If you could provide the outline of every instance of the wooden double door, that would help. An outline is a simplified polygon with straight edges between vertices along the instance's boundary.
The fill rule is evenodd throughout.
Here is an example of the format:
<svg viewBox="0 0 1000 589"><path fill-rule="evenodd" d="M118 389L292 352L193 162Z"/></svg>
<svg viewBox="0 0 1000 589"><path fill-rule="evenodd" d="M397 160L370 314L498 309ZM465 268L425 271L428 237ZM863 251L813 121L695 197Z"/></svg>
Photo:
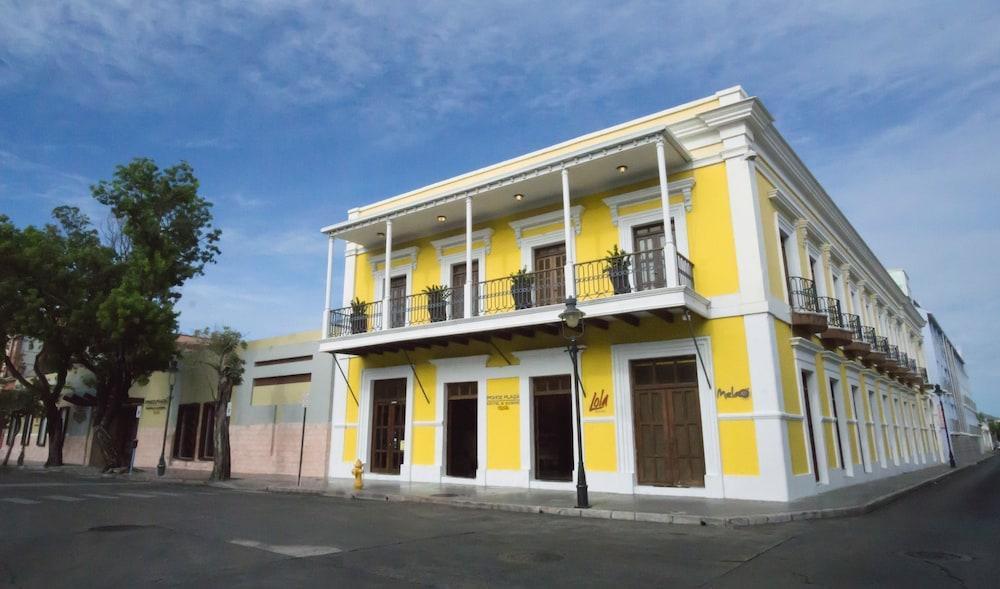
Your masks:
<svg viewBox="0 0 1000 589"><path fill-rule="evenodd" d="M704 486L705 467L700 404L697 379L697 365L695 356L634 360L630 364L637 482L643 485L666 486Z"/></svg>
<svg viewBox="0 0 1000 589"><path fill-rule="evenodd" d="M373 382L372 429L371 437L370 472L390 474L399 474L404 457L406 403L405 398L406 378L396 379L377 380Z"/></svg>
<svg viewBox="0 0 1000 589"><path fill-rule="evenodd" d="M565 278L566 248L564 242L558 244L536 248L533 253L533 260L535 276L535 306L541 306L564 303L565 299Z"/></svg>

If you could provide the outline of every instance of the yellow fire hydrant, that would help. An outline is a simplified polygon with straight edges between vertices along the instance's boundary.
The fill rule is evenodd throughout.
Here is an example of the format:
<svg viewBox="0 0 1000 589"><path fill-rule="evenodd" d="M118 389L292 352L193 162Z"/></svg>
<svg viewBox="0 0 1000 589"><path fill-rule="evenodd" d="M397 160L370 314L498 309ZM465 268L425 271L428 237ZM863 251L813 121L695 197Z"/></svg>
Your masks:
<svg viewBox="0 0 1000 589"><path fill-rule="evenodd" d="M363 464L361 460L357 459L351 472L354 476L354 481L353 488L356 490L362 490L363 486L362 473L363 475Z"/></svg>

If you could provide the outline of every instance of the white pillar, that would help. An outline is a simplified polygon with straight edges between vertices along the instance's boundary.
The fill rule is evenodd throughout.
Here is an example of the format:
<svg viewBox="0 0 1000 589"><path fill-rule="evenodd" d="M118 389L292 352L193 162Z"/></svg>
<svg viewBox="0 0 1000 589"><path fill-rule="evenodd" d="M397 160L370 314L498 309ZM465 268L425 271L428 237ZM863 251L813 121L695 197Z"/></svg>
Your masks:
<svg viewBox="0 0 1000 589"><path fill-rule="evenodd" d="M665 141L662 137L656 141L661 203L664 227L664 258L667 287L674 287L678 285L676 250L671 229L668 179L665 150Z"/></svg>
<svg viewBox="0 0 1000 589"><path fill-rule="evenodd" d="M388 329L390 325L390 292L391 278L392 256L392 221L387 219L385 230L385 252L384 275L384 281L382 302L383 306L382 311L382 329Z"/></svg>
<svg viewBox="0 0 1000 589"><path fill-rule="evenodd" d="M565 275L565 292L567 298L576 296L575 273L576 254L575 249L575 232L572 226L571 217L571 206L568 170L564 168L561 173L563 200L563 216L566 254Z"/></svg>
<svg viewBox="0 0 1000 589"><path fill-rule="evenodd" d="M324 306L322 333L324 339L329 337L330 333L330 320L333 265L334 247L334 239L332 235L328 237L327 267Z"/></svg>
<svg viewBox="0 0 1000 589"><path fill-rule="evenodd" d="M466 200L466 279L463 288L463 317L468 318L472 316L472 288L473 272L472 249L472 197L468 196Z"/></svg>

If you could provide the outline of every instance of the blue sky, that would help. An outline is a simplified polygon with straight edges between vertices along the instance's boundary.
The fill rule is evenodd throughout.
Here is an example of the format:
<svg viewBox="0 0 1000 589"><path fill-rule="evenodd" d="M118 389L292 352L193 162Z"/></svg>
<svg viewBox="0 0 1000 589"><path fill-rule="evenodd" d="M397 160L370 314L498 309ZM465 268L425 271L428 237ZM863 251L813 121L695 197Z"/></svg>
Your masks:
<svg viewBox="0 0 1000 589"><path fill-rule="evenodd" d="M765 101L780 129L887 266L907 268L918 300L936 315L967 356L979 407L1000 415L999 273L995 259L1000 247L1000 162L996 145L1000 132L1000 10L996 2L602 2L344 2L240 0L156 3L0 1L0 210L22 224L44 222L55 205L73 202L100 220L105 214L89 198L88 186L134 156L151 156L164 166L184 158L194 166L224 232L222 259L183 292L182 328L229 323L254 338L319 327L322 305L326 245L318 227L344 218L347 209L739 84Z"/></svg>

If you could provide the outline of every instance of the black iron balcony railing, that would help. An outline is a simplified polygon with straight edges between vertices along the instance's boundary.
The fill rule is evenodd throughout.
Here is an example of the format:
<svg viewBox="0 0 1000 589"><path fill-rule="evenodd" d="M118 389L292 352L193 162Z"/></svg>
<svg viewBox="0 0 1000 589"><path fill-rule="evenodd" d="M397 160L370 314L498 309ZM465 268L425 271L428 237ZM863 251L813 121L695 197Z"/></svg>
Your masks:
<svg viewBox="0 0 1000 589"><path fill-rule="evenodd" d="M877 342L873 348L874 350L884 354L888 355L890 351L889 345L887 337L883 336L876 336L875 341Z"/></svg>
<svg viewBox="0 0 1000 589"><path fill-rule="evenodd" d="M889 360L898 362L899 358L899 354L898 347L894 345L888 345L888 356Z"/></svg>
<svg viewBox="0 0 1000 589"><path fill-rule="evenodd" d="M878 337L874 328L870 326L862 326L863 340L866 343L871 347L872 351L878 351Z"/></svg>
<svg viewBox="0 0 1000 589"><path fill-rule="evenodd" d="M685 286L694 290L694 264L687 258L678 252L676 255L677 262L678 284L681 286Z"/></svg>
<svg viewBox="0 0 1000 589"><path fill-rule="evenodd" d="M908 359L908 364L909 370L915 374L918 374L918 370L916 360L912 358Z"/></svg>
<svg viewBox="0 0 1000 589"><path fill-rule="evenodd" d="M663 250L654 250L574 264L573 273L578 300L594 300L622 294L668 287ZM564 304L566 297L565 266L514 274L506 277L473 283L469 308L472 316L497 314L550 305ZM463 318L465 313L464 284L453 287L444 287L389 300L387 329L441 322ZM330 338L382 330L386 320L383 310L383 300L369 302L358 301L352 306L330 310ZM694 265L684 256L677 254L677 284L694 289Z"/></svg>
<svg viewBox="0 0 1000 589"><path fill-rule="evenodd" d="M790 301L793 312L812 312L816 313L820 312L818 298L815 283L810 279L792 276L788 278L789 286Z"/></svg>
<svg viewBox="0 0 1000 589"><path fill-rule="evenodd" d="M859 315L848 313L843 313L843 315L846 327L852 332L852 340L858 342L864 342L864 336L861 321Z"/></svg>
<svg viewBox="0 0 1000 589"><path fill-rule="evenodd" d="M908 356L905 352L899 351L899 364L903 367L907 369L909 368L909 360Z"/></svg>
<svg viewBox="0 0 1000 589"><path fill-rule="evenodd" d="M920 368L919 371L920 374L922 379L925 383L929 382L927 369L925 368Z"/></svg>
<svg viewBox="0 0 1000 589"><path fill-rule="evenodd" d="M826 313L828 326L832 328L842 329L846 329L847 327L842 314L839 300L831 297L818 297L819 308L821 312Z"/></svg>
<svg viewBox="0 0 1000 589"><path fill-rule="evenodd" d="M668 283L666 276L667 269L664 263L664 252L658 249L633 253L575 264L574 269L577 297L581 301L605 298L609 296L667 287ZM677 284L694 289L693 272L694 265L683 256L677 253Z"/></svg>
<svg viewBox="0 0 1000 589"><path fill-rule="evenodd" d="M368 303L364 301L345 308L330 310L330 337L338 337L346 335L371 332L381 330L383 317L381 300Z"/></svg>

